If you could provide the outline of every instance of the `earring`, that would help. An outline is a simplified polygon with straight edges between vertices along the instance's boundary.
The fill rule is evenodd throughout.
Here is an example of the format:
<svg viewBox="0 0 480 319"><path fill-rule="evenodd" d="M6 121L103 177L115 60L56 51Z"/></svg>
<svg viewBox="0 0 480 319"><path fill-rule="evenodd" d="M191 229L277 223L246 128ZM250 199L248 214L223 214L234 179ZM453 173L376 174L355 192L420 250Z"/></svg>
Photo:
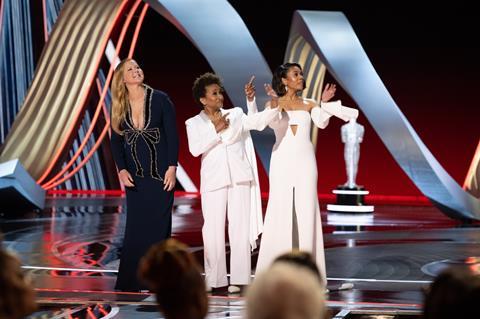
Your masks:
<svg viewBox="0 0 480 319"><path fill-rule="evenodd" d="M288 88L285 84L285 92L288 92Z"/></svg>

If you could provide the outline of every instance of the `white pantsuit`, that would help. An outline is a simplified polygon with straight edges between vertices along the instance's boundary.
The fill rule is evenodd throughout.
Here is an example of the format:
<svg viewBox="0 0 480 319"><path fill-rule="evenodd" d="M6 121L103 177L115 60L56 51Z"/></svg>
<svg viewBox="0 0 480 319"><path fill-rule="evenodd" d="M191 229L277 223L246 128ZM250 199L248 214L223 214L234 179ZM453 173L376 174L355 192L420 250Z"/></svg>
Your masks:
<svg viewBox="0 0 480 319"><path fill-rule="evenodd" d="M230 260L231 272L230 283L235 285L245 285L249 283L251 270L251 262L249 238L248 234L249 222L250 196L250 183L245 183L241 184L235 184L213 191L202 193L202 210L204 218L204 224L202 230L205 254L204 255L205 272L207 275L207 284L212 287L219 287L228 285L227 276L225 246L225 219L228 215L229 224L228 229L230 248Z"/></svg>
<svg viewBox="0 0 480 319"><path fill-rule="evenodd" d="M225 246L225 217L229 222L228 232L231 251L230 265L231 277L231 284L244 285L249 283L251 271L250 248L254 249L256 245L255 241L263 228L258 176L253 147L249 131L253 129L262 131L278 114L278 109L270 109L256 113L256 103L248 103L249 115L245 115L241 108L221 109L222 115L228 114L227 118L230 122L229 127L221 132L217 133L212 122L203 111L186 121L186 125L189 149L193 156L202 156L200 177L201 181L200 189L202 197L202 208L204 219L203 232L206 282L209 287L220 287L228 284L226 269Z"/></svg>

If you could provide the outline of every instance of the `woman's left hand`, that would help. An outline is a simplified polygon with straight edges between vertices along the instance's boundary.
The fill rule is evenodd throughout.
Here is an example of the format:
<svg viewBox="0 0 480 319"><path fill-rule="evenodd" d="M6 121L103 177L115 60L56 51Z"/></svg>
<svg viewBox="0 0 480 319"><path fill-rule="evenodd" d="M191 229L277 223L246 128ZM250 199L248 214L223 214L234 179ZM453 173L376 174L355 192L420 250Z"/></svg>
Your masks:
<svg viewBox="0 0 480 319"><path fill-rule="evenodd" d="M328 83L325 87L324 91L322 92L321 101L323 102L327 102L335 95L336 89L336 85L334 84Z"/></svg>
<svg viewBox="0 0 480 319"><path fill-rule="evenodd" d="M167 170L165 174L164 181L164 190L170 191L174 189L176 182L176 166L170 166Z"/></svg>

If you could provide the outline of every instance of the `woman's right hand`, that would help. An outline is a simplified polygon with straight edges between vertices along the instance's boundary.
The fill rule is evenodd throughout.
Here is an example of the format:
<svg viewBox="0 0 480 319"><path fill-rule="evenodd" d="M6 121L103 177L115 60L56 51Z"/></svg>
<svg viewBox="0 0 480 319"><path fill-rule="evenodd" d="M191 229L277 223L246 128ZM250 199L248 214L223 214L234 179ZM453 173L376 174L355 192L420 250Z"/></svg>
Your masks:
<svg viewBox="0 0 480 319"><path fill-rule="evenodd" d="M224 115L217 118L213 121L212 121L214 125L216 132L218 133L229 127L230 121L231 120L227 119L228 113L224 114Z"/></svg>
<svg viewBox="0 0 480 319"><path fill-rule="evenodd" d="M119 173L119 178L122 184L123 184L127 187L135 187L132 176L130 174L126 169L122 169Z"/></svg>
<svg viewBox="0 0 480 319"><path fill-rule="evenodd" d="M255 94L255 87L253 83L255 76L253 75L245 86L245 94L247 98L250 102L254 100Z"/></svg>
<svg viewBox="0 0 480 319"><path fill-rule="evenodd" d="M264 86L266 94L271 97L270 103L270 107L273 108L277 108L279 105L278 101L278 97L276 93L270 84L265 83ZM281 109L280 111L282 111Z"/></svg>

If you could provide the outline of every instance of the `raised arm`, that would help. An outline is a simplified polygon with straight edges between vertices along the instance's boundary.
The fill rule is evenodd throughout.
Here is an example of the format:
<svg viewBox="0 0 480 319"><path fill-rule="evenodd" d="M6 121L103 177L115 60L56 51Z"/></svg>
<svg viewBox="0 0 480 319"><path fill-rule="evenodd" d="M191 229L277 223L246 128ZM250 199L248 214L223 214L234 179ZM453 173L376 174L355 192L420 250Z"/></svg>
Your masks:
<svg viewBox="0 0 480 319"><path fill-rule="evenodd" d="M332 115L321 108L318 105L314 100L310 100L311 114L312 120L316 126L322 129L326 128L329 124L329 120ZM327 83L322 93L321 98L321 103L329 101L335 95L336 89L336 84Z"/></svg>
<svg viewBox="0 0 480 319"><path fill-rule="evenodd" d="M346 122L353 118L358 118L358 110L348 107L341 105L341 100L332 102L321 102L321 107L317 105L311 109L311 116L313 121L316 126L322 129L328 125L330 117L335 116L345 121Z"/></svg>
<svg viewBox="0 0 480 319"><path fill-rule="evenodd" d="M258 112L258 108L256 102L256 98L254 97L252 101L248 100L248 97L247 100L247 109L248 113L246 114L253 114Z"/></svg>
<svg viewBox="0 0 480 319"><path fill-rule="evenodd" d="M242 120L242 131L257 130L262 130L273 121L278 114L278 109L266 108L263 112L258 112L255 95L255 87L253 83L255 76L252 76L249 82L245 86L245 92L247 103L248 115L243 115Z"/></svg>
<svg viewBox="0 0 480 319"><path fill-rule="evenodd" d="M274 108L266 107L262 112L252 113L248 115L244 115L242 120L243 122L243 129L248 131L251 130L257 130L262 131L268 125L269 125L277 119L279 115L279 108Z"/></svg>
<svg viewBox="0 0 480 319"><path fill-rule="evenodd" d="M266 106L265 104L265 109L277 109L277 116L267 125L271 128L275 130L278 126L282 117L283 108L279 105L278 97L276 93L270 84L264 83L264 87L266 94L270 97L270 101L267 101Z"/></svg>
<svg viewBox="0 0 480 319"><path fill-rule="evenodd" d="M317 107L312 108L312 119L316 125L320 128L325 128L328 124L329 120L331 116L335 116L347 122L351 119L358 117L358 110L341 105L341 101L340 100L332 102L328 102L332 99L336 92L336 85L334 84L328 83L325 87L321 97L321 107L315 106Z"/></svg>
<svg viewBox="0 0 480 319"><path fill-rule="evenodd" d="M311 110L311 116L312 120L317 127L321 129L323 129L327 127L329 123L330 118L332 115L324 110L324 109L316 105Z"/></svg>
<svg viewBox="0 0 480 319"><path fill-rule="evenodd" d="M343 120L343 121L347 122L352 119L356 119L357 118L359 113L357 109L352 108L348 107L342 105L340 100L332 102L322 102L321 104L321 108L325 110L325 112L326 112Z"/></svg>
<svg viewBox="0 0 480 319"><path fill-rule="evenodd" d="M255 97L255 92L256 94L254 83L255 76L253 74L252 76L247 84L246 83L244 89L247 102L247 106L248 114L254 113L258 112L258 110Z"/></svg>

